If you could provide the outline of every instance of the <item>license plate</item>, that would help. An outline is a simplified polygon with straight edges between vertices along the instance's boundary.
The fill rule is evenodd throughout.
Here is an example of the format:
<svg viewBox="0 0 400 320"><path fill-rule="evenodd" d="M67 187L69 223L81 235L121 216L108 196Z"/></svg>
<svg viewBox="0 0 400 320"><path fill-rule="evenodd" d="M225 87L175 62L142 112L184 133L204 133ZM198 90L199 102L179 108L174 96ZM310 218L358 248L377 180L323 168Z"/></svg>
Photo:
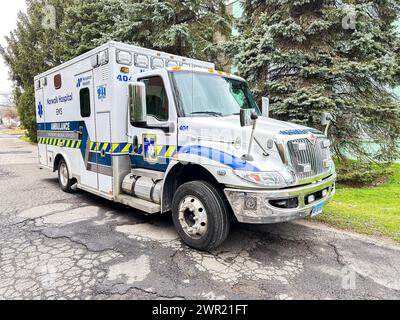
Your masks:
<svg viewBox="0 0 400 320"><path fill-rule="evenodd" d="M323 202L313 207L311 214L311 217L314 217L322 213L323 209L325 205L325 203Z"/></svg>

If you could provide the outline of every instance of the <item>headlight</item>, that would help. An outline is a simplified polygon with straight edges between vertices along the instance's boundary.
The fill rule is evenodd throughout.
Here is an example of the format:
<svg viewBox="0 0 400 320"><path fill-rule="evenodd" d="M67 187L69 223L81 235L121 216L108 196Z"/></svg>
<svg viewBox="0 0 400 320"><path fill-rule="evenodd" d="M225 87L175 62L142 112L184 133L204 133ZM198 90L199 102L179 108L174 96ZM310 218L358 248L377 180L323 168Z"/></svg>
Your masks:
<svg viewBox="0 0 400 320"><path fill-rule="evenodd" d="M283 188L288 186L287 182L285 180L282 176L282 175L276 172L256 172L238 171L234 170L234 173L241 178L249 182L255 183L255 184L273 188Z"/></svg>

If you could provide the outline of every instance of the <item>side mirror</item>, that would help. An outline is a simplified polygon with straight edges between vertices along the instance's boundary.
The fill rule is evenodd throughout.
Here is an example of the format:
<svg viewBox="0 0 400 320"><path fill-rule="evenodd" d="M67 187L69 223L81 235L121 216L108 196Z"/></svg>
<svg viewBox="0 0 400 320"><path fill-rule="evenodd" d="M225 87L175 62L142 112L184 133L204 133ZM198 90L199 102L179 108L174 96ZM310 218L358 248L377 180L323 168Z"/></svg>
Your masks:
<svg viewBox="0 0 400 320"><path fill-rule="evenodd" d="M270 105L270 101L268 97L263 97L262 100L262 110L261 110L263 118L264 117L269 117Z"/></svg>
<svg viewBox="0 0 400 320"><path fill-rule="evenodd" d="M252 126L251 136L248 149L248 153L244 155L243 155L241 159L245 161L254 161L254 157L251 154L252 146L254 138L258 116L254 109L241 109L240 114L240 118L241 126L243 127L248 126Z"/></svg>
<svg viewBox="0 0 400 320"><path fill-rule="evenodd" d="M258 118L257 114L256 114L254 109L241 109L240 112L240 122L242 127L249 126L253 125L255 120L259 119Z"/></svg>
<svg viewBox="0 0 400 320"><path fill-rule="evenodd" d="M129 105L131 124L147 124L146 96L146 91L145 84L140 82L129 83L128 89L129 91Z"/></svg>
<svg viewBox="0 0 400 320"><path fill-rule="evenodd" d="M331 114L327 112L324 112L321 117L321 124L322 126L326 126L329 125L333 118Z"/></svg>
<svg viewBox="0 0 400 320"><path fill-rule="evenodd" d="M328 135L328 133L331 122L333 119L332 115L330 113L326 112L322 114L321 119L321 125L324 126L325 126L325 131L324 133L327 137Z"/></svg>

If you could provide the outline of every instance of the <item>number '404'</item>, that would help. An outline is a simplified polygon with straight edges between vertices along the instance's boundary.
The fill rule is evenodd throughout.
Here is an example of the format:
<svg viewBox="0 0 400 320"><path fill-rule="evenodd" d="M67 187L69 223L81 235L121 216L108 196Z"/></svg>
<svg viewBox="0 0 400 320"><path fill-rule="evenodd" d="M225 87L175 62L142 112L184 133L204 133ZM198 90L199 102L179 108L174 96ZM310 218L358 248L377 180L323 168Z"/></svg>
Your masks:
<svg viewBox="0 0 400 320"><path fill-rule="evenodd" d="M123 82L127 82L131 80L132 78L132 76L124 75L118 75L117 78L117 80Z"/></svg>

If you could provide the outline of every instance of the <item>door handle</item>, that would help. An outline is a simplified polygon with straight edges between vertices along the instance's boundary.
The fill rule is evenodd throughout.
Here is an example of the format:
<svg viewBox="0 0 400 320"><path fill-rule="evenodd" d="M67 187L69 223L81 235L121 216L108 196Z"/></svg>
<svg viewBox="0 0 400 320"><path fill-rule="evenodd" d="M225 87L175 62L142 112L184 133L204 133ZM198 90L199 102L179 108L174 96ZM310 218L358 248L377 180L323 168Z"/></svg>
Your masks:
<svg viewBox="0 0 400 320"><path fill-rule="evenodd" d="M133 136L132 141L132 147L133 153L137 153L139 149L139 143L138 136Z"/></svg>
<svg viewBox="0 0 400 320"><path fill-rule="evenodd" d="M103 149L102 148L100 155L101 153L101 157L105 157L106 155L106 151Z"/></svg>

